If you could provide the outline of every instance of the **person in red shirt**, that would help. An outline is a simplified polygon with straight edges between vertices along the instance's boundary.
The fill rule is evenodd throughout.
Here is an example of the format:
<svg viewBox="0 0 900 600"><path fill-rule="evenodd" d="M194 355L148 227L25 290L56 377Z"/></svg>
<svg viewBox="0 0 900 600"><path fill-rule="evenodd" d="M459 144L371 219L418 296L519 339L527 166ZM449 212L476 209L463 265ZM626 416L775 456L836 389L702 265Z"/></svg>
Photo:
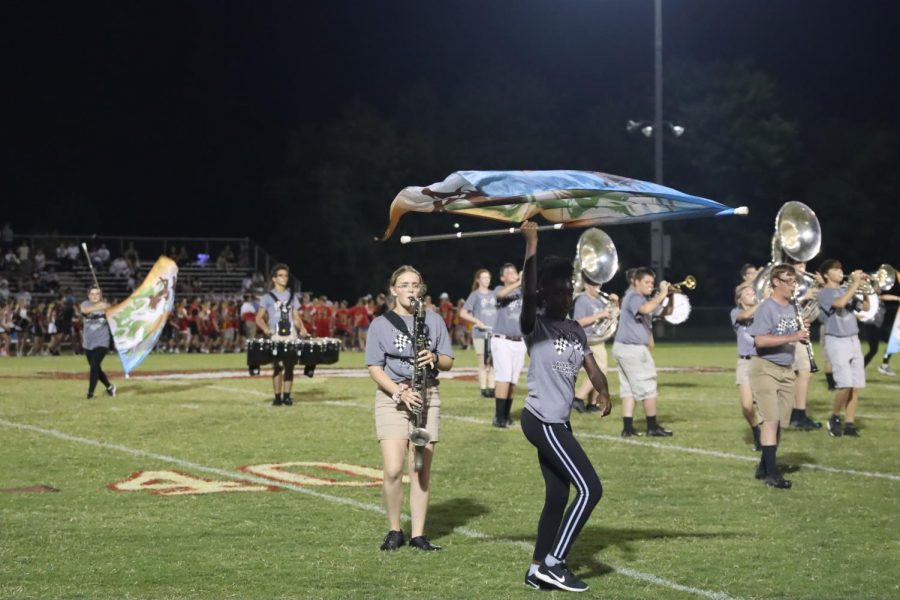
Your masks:
<svg viewBox="0 0 900 600"><path fill-rule="evenodd" d="M365 297L361 297L355 306L350 310L354 336L358 344L357 349L364 351L366 344L369 325L371 320L371 316L369 306L369 298Z"/></svg>
<svg viewBox="0 0 900 600"><path fill-rule="evenodd" d="M335 327L334 332L336 337L340 338L344 347L349 347L351 329L351 323L350 312L347 300L341 300L335 313Z"/></svg>
<svg viewBox="0 0 900 600"><path fill-rule="evenodd" d="M450 301L448 293L445 292L440 295L438 310L449 332L453 331L452 324L454 307L451 301Z"/></svg>
<svg viewBox="0 0 900 600"><path fill-rule="evenodd" d="M317 337L333 337L335 325L334 320L334 310L329 305L326 297L322 296L316 299L314 307L315 331Z"/></svg>

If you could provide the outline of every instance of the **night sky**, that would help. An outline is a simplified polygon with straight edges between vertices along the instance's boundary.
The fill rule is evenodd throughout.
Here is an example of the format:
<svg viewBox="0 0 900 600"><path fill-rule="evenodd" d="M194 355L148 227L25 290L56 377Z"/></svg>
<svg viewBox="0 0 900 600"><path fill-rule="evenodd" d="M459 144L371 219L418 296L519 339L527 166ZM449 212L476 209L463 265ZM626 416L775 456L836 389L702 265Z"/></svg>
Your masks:
<svg viewBox="0 0 900 600"><path fill-rule="evenodd" d="M7 2L3 8L3 157L0 175L3 216L19 232L252 236L266 246L265 215L259 204L267 181L285 171L288 132L339 118L343 107L356 100L390 112L399 93L422 81L445 93L481 74L488 64L528 72L562 91L571 105L591 105L636 76L652 77L653 0L496 0L432 2L383 2L46 2ZM787 117L802 117L808 127L838 119L895 131L900 130L897 26L900 22L898 3L876 1L668 0L664 2L664 49L667 61L683 58L701 63L746 58L775 78ZM636 117L652 118L652 97L635 98ZM483 165L459 164L446 169L480 169ZM387 209L391 197L372 199Z"/></svg>

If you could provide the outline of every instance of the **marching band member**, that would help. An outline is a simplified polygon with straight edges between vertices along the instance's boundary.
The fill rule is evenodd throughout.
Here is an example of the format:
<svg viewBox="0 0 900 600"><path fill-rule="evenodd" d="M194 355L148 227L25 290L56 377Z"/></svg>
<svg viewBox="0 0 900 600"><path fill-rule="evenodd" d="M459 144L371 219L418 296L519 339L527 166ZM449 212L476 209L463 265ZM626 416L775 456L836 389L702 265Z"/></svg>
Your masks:
<svg viewBox="0 0 900 600"><path fill-rule="evenodd" d="M818 299L824 322L825 342L832 365L836 387L832 415L827 423L829 434L835 438L842 435L856 437L860 436L853 424L859 401L859 390L865 387L865 366L859 339L857 321L853 313L860 301L854 297L865 274L860 269L850 273L850 281L845 291L841 287L844 277L841 262L828 258L819 266L819 273L825 278L825 287L819 292ZM869 310L868 297L864 295L861 310ZM840 414L846 408L846 420L842 426Z"/></svg>
<svg viewBox="0 0 900 600"><path fill-rule="evenodd" d="M650 351L653 343L651 328L653 315L672 308L672 301L666 310L660 306L669 293L670 283L662 280L657 295L652 295L655 279L655 272L646 266L631 270L631 284L622 301L620 319L613 346L613 357L617 360L620 376L620 395L622 399L623 423L622 438L641 435L634 429L633 420L635 400L642 402L646 419L648 436L663 437L672 436L673 432L664 428L657 423L657 371Z"/></svg>
<svg viewBox="0 0 900 600"><path fill-rule="evenodd" d="M611 409L607 380L588 349L584 329L567 315L572 303L572 266L570 261L558 258L546 259L538 274L537 257L538 234L534 223L526 222L521 227L526 242L521 330L525 335L531 361L528 372L528 393L522 413L521 426L528 441L537 448L539 464L545 483L545 501L539 522L532 564L525 576L525 584L534 588L550 587L577 592L588 590L588 586L570 571L565 561L574 542L602 495L601 482L589 458L574 436L569 422L575 383L579 370L583 365L598 395L602 415L608 415ZM565 510L571 485L576 486L576 496Z"/></svg>
<svg viewBox="0 0 900 600"><path fill-rule="evenodd" d="M393 309L374 319L369 329L365 354L369 375L377 385L375 396L375 424L383 460L383 495L390 528L381 546L381 550L395 550L406 543L401 526L401 516L404 492L402 482L404 463L408 463L410 482L411 547L427 551L441 550L423 535L430 490L430 473L435 444L439 440L440 424L440 400L434 368L443 371L451 370L454 360L449 333L439 314L430 310L425 311L425 326L428 332L429 347L421 349L417 358L413 356L412 334L414 313L411 301L419 296L423 286L422 276L412 266L400 266L390 277L389 292L396 301ZM432 436L425 448L421 472L415 472L409 436L415 424L414 408L423 405L421 394L410 388L414 358L420 367L431 369L431 378L427 391L424 426Z"/></svg>
<svg viewBox="0 0 900 600"><path fill-rule="evenodd" d="M268 293L262 296L256 318L257 328L273 341L289 341L297 339L297 332L304 336L309 335L300 317L300 299L288 288L289 276L289 267L284 264L277 264L272 268L271 275L272 287ZM273 364L273 376L274 406L293 405L291 394L293 379L294 361L276 360Z"/></svg>
<svg viewBox="0 0 900 600"><path fill-rule="evenodd" d="M747 263L742 266L740 270L741 282L736 287L735 292L744 286L748 286L752 287L754 281L758 273L758 269L754 264Z"/></svg>
<svg viewBox="0 0 900 600"><path fill-rule="evenodd" d="M573 318L584 328L591 351L598 366L605 376L608 372L608 360L605 341L591 340L591 334L595 325L601 320L611 318L612 314L608 301L600 295L601 284L593 281L582 272L582 279L584 287L584 293L578 296L574 303ZM599 410L597 402L598 396L589 378L587 378L578 389L573 402L573 408L579 412L595 412ZM610 293L609 298L614 303L618 303L618 296Z"/></svg>
<svg viewBox="0 0 900 600"><path fill-rule="evenodd" d="M770 274L772 294L762 302L756 311L748 332L753 338L756 354L750 360L749 376L753 399L758 408L762 422L760 436L762 456L754 477L765 481L766 485L779 489L790 489L791 482L783 478L776 465L776 454L780 436L780 423L786 420L793 404L795 373L793 369L796 342L809 343L809 331L799 326L796 308L791 301L796 283L796 274L794 268L785 264L779 264L773 268Z"/></svg>
<svg viewBox="0 0 900 600"><path fill-rule="evenodd" d="M748 330L753 321L753 315L759 307L753 287L748 282L739 285L735 294L736 307L730 312L731 322L737 337L737 350L738 358L736 368L736 383L738 387L742 413L752 431L755 451L761 451L760 440L759 417L754 406L749 377L750 360L756 353L752 337L748 334Z"/></svg>
<svg viewBox="0 0 900 600"><path fill-rule="evenodd" d="M473 344L478 360L478 375L482 398L494 398L494 375L493 364L487 364L485 360L485 349L490 350L491 333L496 317L497 310L495 293L490 289L491 275L488 270L483 268L476 271L472 286L472 290L459 314L460 318L473 323L475 327L472 333Z"/></svg>
<svg viewBox="0 0 900 600"><path fill-rule="evenodd" d="M102 299L102 293L100 287L94 286L88 290L88 299L81 303L80 308L84 324L82 346L90 367L89 384L87 395L87 399L93 398L98 379L105 387L108 396L116 396L116 386L111 383L102 369L101 365L110 345L110 332L106 318L105 311L110 305Z"/></svg>
<svg viewBox="0 0 900 600"><path fill-rule="evenodd" d="M795 373L794 394L794 404L788 422L781 425L807 431L821 428L822 424L807 415L807 406L809 387L812 376L809 354L804 346L795 344L795 355L792 367ZM803 276L806 271L806 261L798 261L788 258L787 263L793 267L798 278ZM808 302L815 302L817 290L811 285L804 295L796 300L801 306Z"/></svg>
<svg viewBox="0 0 900 600"><path fill-rule="evenodd" d="M519 321L522 308L522 296L520 276L517 267L509 262L501 266L501 278L502 286L497 286L494 291L497 303L497 313L491 340L491 352L493 359L495 378L495 416L492 423L494 427L505 428L513 424L510 416L516 384L523 368L526 349L523 339Z"/></svg>

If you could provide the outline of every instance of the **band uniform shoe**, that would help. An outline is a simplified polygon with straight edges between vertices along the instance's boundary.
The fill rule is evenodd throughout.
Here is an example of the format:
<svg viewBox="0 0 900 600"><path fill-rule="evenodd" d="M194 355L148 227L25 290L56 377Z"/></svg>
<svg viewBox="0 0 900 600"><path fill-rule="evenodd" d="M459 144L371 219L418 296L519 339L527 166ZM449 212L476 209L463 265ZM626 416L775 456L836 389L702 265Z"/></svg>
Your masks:
<svg viewBox="0 0 900 600"><path fill-rule="evenodd" d="M553 590L557 588L537 578L535 574L529 573L530 569L526 570L524 582L526 586L534 589L547 590Z"/></svg>
<svg viewBox="0 0 900 600"><path fill-rule="evenodd" d="M840 437L842 434L840 416L834 415L828 420L827 425L828 431L830 436L835 437Z"/></svg>
<svg viewBox="0 0 900 600"><path fill-rule="evenodd" d="M812 430L816 428L812 423L808 423L805 419L796 419L789 422L789 427L793 429L798 429L804 431L808 431Z"/></svg>
<svg viewBox="0 0 900 600"><path fill-rule="evenodd" d="M804 416L803 421L807 426L813 429L822 429L822 423L812 419L808 416Z"/></svg>
<svg viewBox="0 0 900 600"><path fill-rule="evenodd" d="M114 384L111 384L110 386L106 388L106 393L111 397L115 397L117 388Z"/></svg>
<svg viewBox="0 0 900 600"><path fill-rule="evenodd" d="M882 364L878 368L878 372L884 375L892 377L896 376L896 372L890 369L890 365Z"/></svg>
<svg viewBox="0 0 900 600"><path fill-rule="evenodd" d="M282 400L282 404L286 406L291 406L294 404L292 398L289 396L284 396Z"/></svg>
<svg viewBox="0 0 900 600"><path fill-rule="evenodd" d="M647 436L654 437L668 437L673 436L673 432L662 427L659 426L653 429L649 429L647 432Z"/></svg>
<svg viewBox="0 0 900 600"><path fill-rule="evenodd" d="M620 435L620 437L626 438L629 437L640 437L642 434L638 432L632 428L633 429L623 429Z"/></svg>
<svg viewBox="0 0 900 600"><path fill-rule="evenodd" d="M585 412L586 408L584 401L577 397L573 399L572 408L579 413Z"/></svg>
<svg viewBox="0 0 900 600"><path fill-rule="evenodd" d="M484 398L489 398L488 391L487 389L481 389L481 397Z"/></svg>
<svg viewBox="0 0 900 600"><path fill-rule="evenodd" d="M275 406L280 406L283 404L283 400L280 398L276 397L273 401L272 405Z"/></svg>
<svg viewBox="0 0 900 600"><path fill-rule="evenodd" d="M855 427L853 423L845 423L843 430L843 435L853 437L860 437L858 431Z"/></svg>
<svg viewBox="0 0 900 600"><path fill-rule="evenodd" d="M92 399L94 398L94 394L90 393L88 395L87 393L86 399Z"/></svg>
<svg viewBox="0 0 900 600"><path fill-rule="evenodd" d="M380 547L381 551L395 550L404 545L405 545L405 537L402 530L390 530L386 535L383 542Z"/></svg>
<svg viewBox="0 0 900 600"><path fill-rule="evenodd" d="M534 574L537 578L559 589L574 592L581 592L589 590L588 585L576 577L568 568L565 562L561 562L552 567L542 564Z"/></svg>
<svg viewBox="0 0 900 600"><path fill-rule="evenodd" d="M506 428L507 424L505 420L500 420L496 418L492 420L492 426L498 428Z"/></svg>
<svg viewBox="0 0 900 600"><path fill-rule="evenodd" d="M590 413L597 412L601 411L600 410L599 406L596 404L590 404L586 406L586 411Z"/></svg>
<svg viewBox="0 0 900 600"><path fill-rule="evenodd" d="M432 544L426 537L422 536L417 536L409 539L409 546L416 549L426 551L440 551L442 548L439 546Z"/></svg>
<svg viewBox="0 0 900 600"><path fill-rule="evenodd" d="M495 390L493 389L488 389L488 395L487 397L491 398L495 398Z"/></svg>
<svg viewBox="0 0 900 600"><path fill-rule="evenodd" d="M767 487L772 487L778 489L790 489L792 485L791 481L784 479L782 476L778 475L776 476L767 476L764 480Z"/></svg>

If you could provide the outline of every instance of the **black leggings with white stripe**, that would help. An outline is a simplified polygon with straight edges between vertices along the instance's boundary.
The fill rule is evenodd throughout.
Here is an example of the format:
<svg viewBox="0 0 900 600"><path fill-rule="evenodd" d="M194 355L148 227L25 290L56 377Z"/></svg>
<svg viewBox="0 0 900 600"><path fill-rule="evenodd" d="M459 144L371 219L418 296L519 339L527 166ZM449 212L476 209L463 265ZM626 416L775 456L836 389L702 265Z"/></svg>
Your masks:
<svg viewBox="0 0 900 600"><path fill-rule="evenodd" d="M537 448L540 467L545 483L545 503L541 514L533 557L534 561L542 561L549 554L560 560L565 560L574 542L602 495L602 484L589 459L573 434L569 423L544 423L526 408L522 411L521 426L528 441ZM577 493L573 501L566 510L571 485L575 486Z"/></svg>

